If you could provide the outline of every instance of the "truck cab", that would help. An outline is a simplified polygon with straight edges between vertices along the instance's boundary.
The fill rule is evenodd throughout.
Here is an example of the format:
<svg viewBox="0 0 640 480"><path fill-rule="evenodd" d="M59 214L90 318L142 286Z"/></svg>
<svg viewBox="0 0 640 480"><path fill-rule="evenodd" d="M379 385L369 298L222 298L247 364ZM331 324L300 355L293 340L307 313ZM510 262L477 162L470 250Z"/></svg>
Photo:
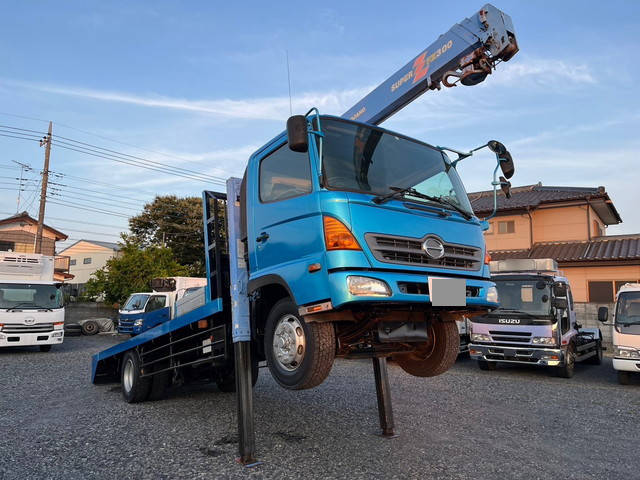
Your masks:
<svg viewBox="0 0 640 480"><path fill-rule="evenodd" d="M65 314L62 284L53 280L54 258L38 254L23 254L7 252L0 252L0 347L12 347L39 346L41 351L48 352L53 345L61 344L64 339L64 324Z"/></svg>
<svg viewBox="0 0 640 480"><path fill-rule="evenodd" d="M613 327L613 348L614 352L613 367L617 371L619 383L626 385L630 383L632 373L640 374L640 283L627 283L621 287L618 293L615 307ZM607 321L607 307L601 307L598 318L602 321Z"/></svg>
<svg viewBox="0 0 640 480"><path fill-rule="evenodd" d="M181 314L196 308L204 303L204 288L207 280L203 278L181 277L167 277L152 279L152 292L144 292L134 293L129 296L119 311L118 332L134 336L144 332ZM191 309L184 309L188 305Z"/></svg>
<svg viewBox="0 0 640 480"><path fill-rule="evenodd" d="M248 291L252 297L261 352L277 381L287 388L302 388L314 363L310 346L327 344L326 364L336 355L349 357L393 352L400 366L412 375L425 376L441 374L456 358L460 345L456 321L497 308L497 294L490 276L482 223L474 214L455 165L442 149L382 128L337 117L315 115L301 138L293 139L291 129L272 140L251 157L243 179L241 205L249 271ZM326 377L331 364L320 367Z"/></svg>
<svg viewBox="0 0 640 480"><path fill-rule="evenodd" d="M484 370L494 370L498 362L526 364L553 367L558 376L571 377L576 362L587 360L598 365L602 358L602 337L598 329L583 329L577 321L569 282L558 270L555 259L524 259L491 262L492 277L497 287L500 307L486 315L472 318L470 356L478 361L479 367Z"/></svg>

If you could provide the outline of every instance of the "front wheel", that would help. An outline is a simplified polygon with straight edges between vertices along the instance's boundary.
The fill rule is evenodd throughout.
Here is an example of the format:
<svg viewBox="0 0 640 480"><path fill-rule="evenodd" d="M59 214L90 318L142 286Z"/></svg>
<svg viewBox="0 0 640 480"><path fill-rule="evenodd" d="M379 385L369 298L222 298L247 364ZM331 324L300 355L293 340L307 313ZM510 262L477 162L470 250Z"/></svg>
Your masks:
<svg viewBox="0 0 640 480"><path fill-rule="evenodd" d="M596 349L596 355L593 356L587 359L586 362L587 363L595 365L600 365L602 362L603 356L602 343L599 339L597 342Z"/></svg>
<svg viewBox="0 0 640 480"><path fill-rule="evenodd" d="M276 303L269 313L266 324L264 343L267 365L274 379L284 388L294 390L309 389L321 384L329 374L335 357L335 332L334 325L330 323L307 323L298 313L297 307L290 299L286 298Z"/></svg>
<svg viewBox="0 0 640 480"><path fill-rule="evenodd" d="M555 372L557 376L564 378L572 378L574 374L575 366L575 354L573 345L569 345L566 352L564 364L554 368L556 368Z"/></svg>
<svg viewBox="0 0 640 480"><path fill-rule="evenodd" d="M630 373L626 371L618 371L617 374L619 384L624 385L629 385L630 383Z"/></svg>
<svg viewBox="0 0 640 480"><path fill-rule="evenodd" d="M455 363L459 350L459 334L457 326L455 322L443 322L435 321L430 324L428 331L428 341L419 345L415 351L405 354L394 355L394 359L403 370L411 375L419 377L430 377L439 375L445 372Z"/></svg>

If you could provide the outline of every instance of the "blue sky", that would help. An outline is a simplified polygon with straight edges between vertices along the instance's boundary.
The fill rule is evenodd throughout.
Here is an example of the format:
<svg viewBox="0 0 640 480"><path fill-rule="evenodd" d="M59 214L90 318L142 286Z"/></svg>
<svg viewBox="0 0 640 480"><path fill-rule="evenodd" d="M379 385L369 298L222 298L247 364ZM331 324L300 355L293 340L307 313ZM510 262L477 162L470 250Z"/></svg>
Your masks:
<svg viewBox="0 0 640 480"><path fill-rule="evenodd" d="M48 120L54 121L54 134L143 158L222 177L241 174L250 153L283 129L289 110L285 51L289 53L294 114L316 105L324 113L341 114L456 23L478 11L482 2L204 2L40 2L4 1L0 29L0 125L45 132ZM429 92L385 122L383 126L435 144L468 150L493 138L503 141L513 153L517 169L512 184L605 186L625 223L609 228L608 234L640 233L638 150L640 146L640 96L637 92L640 2L501 2L493 4L512 16L521 51L480 85ZM121 216L48 204L46 221L75 239L117 240L119 231L127 227L126 215L134 214L155 194L199 195L203 189L221 189L220 184L195 181L125 165L53 146L50 169L68 176L57 177L59 201L115 212ZM0 136L0 217L16 211L16 160L42 169L43 152L38 143ZM468 191L487 189L493 165L489 153L465 161L459 169ZM37 171L28 172L21 208L38 213L33 191L38 181Z"/></svg>

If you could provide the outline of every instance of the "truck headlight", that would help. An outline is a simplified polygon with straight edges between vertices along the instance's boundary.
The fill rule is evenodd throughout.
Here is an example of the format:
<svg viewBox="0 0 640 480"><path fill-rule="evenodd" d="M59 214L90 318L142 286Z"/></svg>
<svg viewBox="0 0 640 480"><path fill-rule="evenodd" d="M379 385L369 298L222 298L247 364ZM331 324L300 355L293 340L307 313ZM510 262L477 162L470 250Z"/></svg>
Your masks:
<svg viewBox="0 0 640 480"><path fill-rule="evenodd" d="M556 341L554 337L533 337L532 339L532 343L534 344L551 345L555 345Z"/></svg>
<svg viewBox="0 0 640 480"><path fill-rule="evenodd" d="M143 319L138 319L134 321L134 326L137 327L142 327L143 323Z"/></svg>
<svg viewBox="0 0 640 480"><path fill-rule="evenodd" d="M494 286L492 286L487 289L487 295L486 297L488 302L497 303L499 303L499 300L497 288Z"/></svg>
<svg viewBox="0 0 640 480"><path fill-rule="evenodd" d="M471 334L471 341L474 342L491 342L491 338L489 335L483 334Z"/></svg>
<svg viewBox="0 0 640 480"><path fill-rule="evenodd" d="M636 349L627 347L615 346L614 349L614 355L617 357L631 359L640 359L640 351Z"/></svg>
<svg viewBox="0 0 640 480"><path fill-rule="evenodd" d="M348 276L347 280L349 292L353 295L358 296L377 296L381 297L386 296L391 296L391 291L386 282L374 278L359 276Z"/></svg>
<svg viewBox="0 0 640 480"><path fill-rule="evenodd" d="M64 333L65 332L59 331L55 331L57 332L52 333L51 337L53 338L58 337L63 337Z"/></svg>

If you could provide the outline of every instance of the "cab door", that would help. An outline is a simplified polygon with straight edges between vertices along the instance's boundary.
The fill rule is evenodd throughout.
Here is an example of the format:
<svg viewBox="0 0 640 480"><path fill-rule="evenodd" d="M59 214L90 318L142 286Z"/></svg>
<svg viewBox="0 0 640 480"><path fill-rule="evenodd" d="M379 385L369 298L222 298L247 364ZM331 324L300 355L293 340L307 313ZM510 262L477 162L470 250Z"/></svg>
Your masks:
<svg viewBox="0 0 640 480"><path fill-rule="evenodd" d="M249 250L251 254L251 277L272 274L290 277L300 275L310 258L317 258L323 250L322 233L322 221L317 200L314 193L311 163L308 153L295 152L290 150L287 143L280 143L252 164L251 200L248 208L249 215L248 228L249 242L254 248Z"/></svg>
<svg viewBox="0 0 640 480"><path fill-rule="evenodd" d="M144 315L143 328L145 330L152 328L170 319L170 307L166 306L166 296L162 295L152 295L147 302Z"/></svg>

